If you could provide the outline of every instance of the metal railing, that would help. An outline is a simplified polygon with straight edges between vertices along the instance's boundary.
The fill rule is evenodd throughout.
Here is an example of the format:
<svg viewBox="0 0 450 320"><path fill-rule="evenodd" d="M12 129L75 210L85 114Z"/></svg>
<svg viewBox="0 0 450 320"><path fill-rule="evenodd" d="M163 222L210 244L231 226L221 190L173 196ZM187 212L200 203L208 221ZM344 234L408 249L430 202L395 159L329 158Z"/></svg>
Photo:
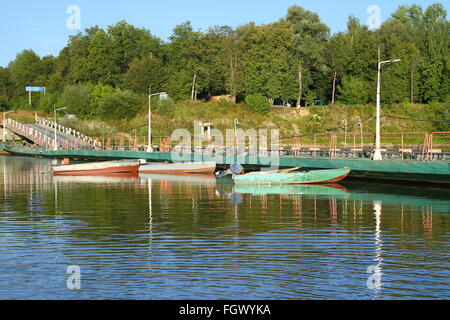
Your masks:
<svg viewBox="0 0 450 320"><path fill-rule="evenodd" d="M271 149L262 147L255 149L239 146L229 147L211 147L211 141L205 141L201 147L194 148L187 145L180 146L178 141L172 141L170 136L155 136L151 138L155 152L170 152L174 150L183 150L195 153L207 151L211 154L257 155L261 156L272 155L302 157L355 158L371 158L374 152L375 140L375 133L325 133L298 135L280 135L280 143L279 148ZM450 132L434 132L430 134L425 132L402 132L398 133L382 133L382 153L385 158L395 158L405 160L414 160L425 161L449 159L450 155ZM79 143L78 139L69 140L65 139L58 140L59 148L65 150L89 150L145 152L148 145L148 137L142 136L121 135L102 137L89 137L75 132L75 136L80 136L87 143ZM54 141L50 134L45 135L41 132L11 119L6 119L6 127L32 141L40 147L52 148ZM69 128L61 127L61 130L69 130L75 131ZM43 122L47 126L51 122Z"/></svg>

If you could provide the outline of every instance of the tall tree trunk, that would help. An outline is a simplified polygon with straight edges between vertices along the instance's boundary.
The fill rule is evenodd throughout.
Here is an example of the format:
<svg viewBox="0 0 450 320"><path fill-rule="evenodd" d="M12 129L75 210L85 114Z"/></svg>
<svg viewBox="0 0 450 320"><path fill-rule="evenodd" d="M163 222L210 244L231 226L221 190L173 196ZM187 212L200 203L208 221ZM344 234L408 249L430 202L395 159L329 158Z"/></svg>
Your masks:
<svg viewBox="0 0 450 320"><path fill-rule="evenodd" d="M335 71L333 79L333 84L332 99L332 104L334 104L335 103L335 99L336 85L337 71Z"/></svg>
<svg viewBox="0 0 450 320"><path fill-rule="evenodd" d="M194 100L195 89L196 85L196 73L194 73L194 76L192 86L191 96L191 100Z"/></svg>
<svg viewBox="0 0 450 320"><path fill-rule="evenodd" d="M303 86L302 79L303 74L302 73L302 65L300 61L298 76L299 86L299 94L297 104L298 109L300 106L301 108L301 102Z"/></svg>
<svg viewBox="0 0 450 320"><path fill-rule="evenodd" d="M231 93L233 96L233 102L236 102L236 96L237 92L236 83L236 77L237 69L236 71L237 65L237 58L235 55L231 54L230 61L230 85Z"/></svg>
<svg viewBox="0 0 450 320"><path fill-rule="evenodd" d="M413 105L414 103L414 76L415 66L415 62L412 67L410 81L410 101Z"/></svg>

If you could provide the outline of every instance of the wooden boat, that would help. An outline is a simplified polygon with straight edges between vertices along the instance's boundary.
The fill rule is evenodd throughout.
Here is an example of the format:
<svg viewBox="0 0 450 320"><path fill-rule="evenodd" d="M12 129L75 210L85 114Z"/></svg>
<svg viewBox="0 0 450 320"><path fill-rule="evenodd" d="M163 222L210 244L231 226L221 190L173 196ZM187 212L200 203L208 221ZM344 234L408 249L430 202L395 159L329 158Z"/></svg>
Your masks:
<svg viewBox="0 0 450 320"><path fill-rule="evenodd" d="M292 169L268 172L256 172L243 175L238 175L232 176L236 185L274 185L297 184L309 184L330 183L334 183L342 180L348 176L351 170L349 168L325 170L320 170L297 172L291 172L300 168L294 168Z"/></svg>
<svg viewBox="0 0 450 320"><path fill-rule="evenodd" d="M94 175L112 173L122 173L137 172L139 168L140 164L139 160L117 160L119 161L96 162L90 163L86 163L70 165L61 165L53 166L52 169L54 175Z"/></svg>
<svg viewBox="0 0 450 320"><path fill-rule="evenodd" d="M140 166L139 171L141 173L159 173L182 174L213 174L216 169L216 162L187 162L185 163L150 163Z"/></svg>

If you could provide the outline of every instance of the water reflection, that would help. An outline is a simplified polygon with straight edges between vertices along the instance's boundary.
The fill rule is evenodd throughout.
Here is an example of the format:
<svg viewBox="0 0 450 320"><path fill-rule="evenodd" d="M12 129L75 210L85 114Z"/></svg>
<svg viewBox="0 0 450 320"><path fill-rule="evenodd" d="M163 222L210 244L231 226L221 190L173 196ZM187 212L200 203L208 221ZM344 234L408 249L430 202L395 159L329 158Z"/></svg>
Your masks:
<svg viewBox="0 0 450 320"><path fill-rule="evenodd" d="M0 157L3 196L0 214L0 256L2 260L0 276L0 298L183 298L242 299L355 298L364 299L449 297L449 255L450 190L442 188L374 184L349 181L339 185L315 186L235 187L230 179L216 180L214 176L182 176L162 175L74 177L52 176L47 171L49 160L14 157ZM79 264L84 274L81 292L65 290L65 266ZM367 286L371 274L377 279L373 288ZM42 277L32 277L37 267Z"/></svg>

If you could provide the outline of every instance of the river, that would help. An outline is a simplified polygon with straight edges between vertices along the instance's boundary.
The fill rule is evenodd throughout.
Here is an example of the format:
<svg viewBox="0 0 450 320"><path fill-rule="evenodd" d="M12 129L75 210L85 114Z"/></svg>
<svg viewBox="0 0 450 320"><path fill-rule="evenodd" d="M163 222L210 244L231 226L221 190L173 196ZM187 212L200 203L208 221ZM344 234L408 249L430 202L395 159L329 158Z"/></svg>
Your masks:
<svg viewBox="0 0 450 320"><path fill-rule="evenodd" d="M344 181L338 186L306 186L259 188L235 188L230 179L218 180L209 176L173 176L151 175L107 177L53 177L48 171L50 160L7 156L0 156L0 299L307 299L450 299L450 188L353 181Z"/></svg>

